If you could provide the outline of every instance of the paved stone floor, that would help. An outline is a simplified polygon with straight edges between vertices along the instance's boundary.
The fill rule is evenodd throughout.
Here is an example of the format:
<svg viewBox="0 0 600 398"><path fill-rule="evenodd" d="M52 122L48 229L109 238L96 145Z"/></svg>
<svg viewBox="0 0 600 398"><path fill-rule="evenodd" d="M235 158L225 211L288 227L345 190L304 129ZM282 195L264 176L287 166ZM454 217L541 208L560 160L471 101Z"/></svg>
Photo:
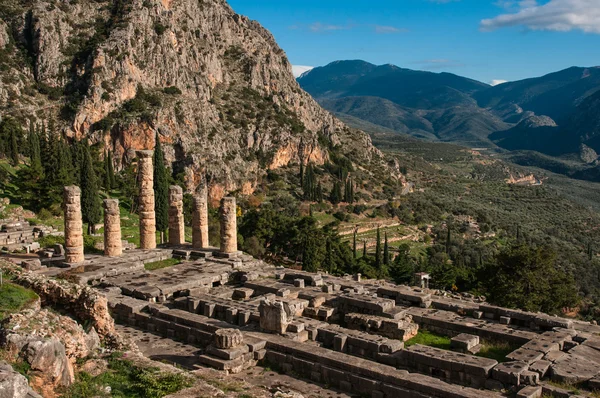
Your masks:
<svg viewBox="0 0 600 398"><path fill-rule="evenodd" d="M350 398L350 395L308 382L258 366L246 370L241 373L224 377L223 373L198 365L198 355L203 351L194 346L167 339L130 326L116 325L116 329L120 334L136 343L142 354L150 359L191 370L197 375L206 379L212 378L222 381L226 380L229 385L235 385L236 382L247 383L265 392L281 391L287 393L296 392L307 398Z"/></svg>

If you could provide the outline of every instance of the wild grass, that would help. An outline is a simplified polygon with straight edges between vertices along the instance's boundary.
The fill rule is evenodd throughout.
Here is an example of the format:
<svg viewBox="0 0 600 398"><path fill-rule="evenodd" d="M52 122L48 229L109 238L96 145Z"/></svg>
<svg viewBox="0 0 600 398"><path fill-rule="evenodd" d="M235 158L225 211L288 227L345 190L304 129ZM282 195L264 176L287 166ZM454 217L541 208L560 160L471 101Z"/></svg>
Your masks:
<svg viewBox="0 0 600 398"><path fill-rule="evenodd" d="M15 284L9 283L5 281L0 288L0 321L8 315L12 313L17 312L34 302L39 297L33 291Z"/></svg>
<svg viewBox="0 0 600 398"><path fill-rule="evenodd" d="M476 355L480 357L483 357L496 360L500 363L508 361L506 356L513 351L519 347L506 342L492 341L481 341L482 348Z"/></svg>
<svg viewBox="0 0 600 398"><path fill-rule="evenodd" d="M450 344L451 340L450 337L434 333L429 331L425 329L420 329L417 335L411 339L405 342L405 347L409 347L418 344L432 347L446 350L450 350Z"/></svg>
<svg viewBox="0 0 600 398"><path fill-rule="evenodd" d="M168 259L160 261L148 263L147 262L144 266L146 270L150 271L165 268L171 267L175 265L181 264L181 260L173 258L169 259Z"/></svg>
<svg viewBox="0 0 600 398"><path fill-rule="evenodd" d="M104 373L94 377L84 372L78 373L76 382L65 391L63 397L70 398L110 397L121 398L160 398L176 392L193 384L193 380L188 376L182 373L162 372L155 368L141 368L130 361L122 358L120 354L113 354L108 360L108 370ZM105 388L110 385L110 392Z"/></svg>

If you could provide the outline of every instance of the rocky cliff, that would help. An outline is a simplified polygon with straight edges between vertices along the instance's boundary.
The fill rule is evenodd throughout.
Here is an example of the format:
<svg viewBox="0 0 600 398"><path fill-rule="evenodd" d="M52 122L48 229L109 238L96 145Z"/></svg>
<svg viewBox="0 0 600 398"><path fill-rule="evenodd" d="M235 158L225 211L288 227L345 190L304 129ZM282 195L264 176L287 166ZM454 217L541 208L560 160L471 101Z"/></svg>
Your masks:
<svg viewBox="0 0 600 398"><path fill-rule="evenodd" d="M203 175L216 182L215 189L222 192L239 189L250 193L264 169L278 167L302 160L321 164L328 159L328 148L337 146L357 164L380 163L380 155L365 134L348 128L321 108L296 82L285 54L277 45L272 35L256 22L237 14L222 0L6 0L0 7L0 107L24 122L54 119L67 135L78 139L89 137L92 143L102 143L113 150L118 163L123 166L133 158L133 150L153 148L156 132L168 148L167 155L177 171L185 172L191 189Z"/></svg>

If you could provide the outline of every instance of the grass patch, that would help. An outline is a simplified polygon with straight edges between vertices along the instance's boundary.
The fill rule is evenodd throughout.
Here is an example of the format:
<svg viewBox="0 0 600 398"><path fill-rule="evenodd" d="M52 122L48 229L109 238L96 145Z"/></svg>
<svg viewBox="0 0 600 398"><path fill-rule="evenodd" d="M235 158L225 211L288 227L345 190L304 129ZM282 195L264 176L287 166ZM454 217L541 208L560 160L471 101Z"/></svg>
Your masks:
<svg viewBox="0 0 600 398"><path fill-rule="evenodd" d="M120 355L113 354L108 361L108 370L103 374L93 377L84 372L78 374L76 382L65 391L63 397L70 398L111 397L124 398L160 398L191 386L193 382L190 377L182 373L161 372L155 368L142 368L137 366L130 361L122 359ZM111 387L110 394L105 391L106 385Z"/></svg>
<svg viewBox="0 0 600 398"><path fill-rule="evenodd" d="M146 270L150 271L165 268L171 267L182 263L180 259L170 258L172 259L168 259L160 261L147 263L144 266Z"/></svg>
<svg viewBox="0 0 600 398"><path fill-rule="evenodd" d="M549 380L546 383L550 385L567 391L575 395L580 395L581 393L581 388L579 384L574 384ZM594 396L598 396L596 395L591 395Z"/></svg>
<svg viewBox="0 0 600 398"><path fill-rule="evenodd" d="M450 350L451 339L450 337L437 334L429 331L425 329L420 329L417 335L409 340L405 342L405 347L409 347L418 344L432 347L446 350Z"/></svg>
<svg viewBox="0 0 600 398"><path fill-rule="evenodd" d="M518 347L507 342L503 342L483 341L481 343L482 347L480 351L475 356L483 357L496 360L500 363L508 361L506 355L517 349Z"/></svg>
<svg viewBox="0 0 600 398"><path fill-rule="evenodd" d="M31 290L15 284L4 282L0 288L0 320L1 320L11 313L17 312L34 302L38 297L36 293Z"/></svg>

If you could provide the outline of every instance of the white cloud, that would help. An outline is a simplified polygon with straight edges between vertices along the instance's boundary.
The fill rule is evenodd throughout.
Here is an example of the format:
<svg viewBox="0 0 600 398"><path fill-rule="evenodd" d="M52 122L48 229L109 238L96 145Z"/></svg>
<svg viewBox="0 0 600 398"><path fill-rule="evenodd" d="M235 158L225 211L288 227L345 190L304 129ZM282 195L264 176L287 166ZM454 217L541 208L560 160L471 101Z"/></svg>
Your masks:
<svg viewBox="0 0 600 398"><path fill-rule="evenodd" d="M544 4L539 4L536 0L508 1L500 0L497 4L507 9L509 13L503 14L494 18L482 20L480 24L481 31L489 31L506 27L523 26L531 30L544 30L565 32L575 30L580 30L584 32L600 34L600 1L596 0L551 0Z"/></svg>
<svg viewBox="0 0 600 398"><path fill-rule="evenodd" d="M315 67L310 66L296 65L292 65L292 69L294 77L298 78L299 77L303 74L313 69Z"/></svg>
<svg viewBox="0 0 600 398"><path fill-rule="evenodd" d="M403 28L398 28L393 26L375 25L374 24L374 29L376 33L381 34L386 34L403 33L408 31L407 29Z"/></svg>
<svg viewBox="0 0 600 398"><path fill-rule="evenodd" d="M496 86L501 84L509 82L507 80L495 79L490 82L491 87L492 86Z"/></svg>
<svg viewBox="0 0 600 398"><path fill-rule="evenodd" d="M325 24L324 24L320 22L315 22L308 27L310 31L315 32L331 31L342 30L348 29L349 28L341 25Z"/></svg>

